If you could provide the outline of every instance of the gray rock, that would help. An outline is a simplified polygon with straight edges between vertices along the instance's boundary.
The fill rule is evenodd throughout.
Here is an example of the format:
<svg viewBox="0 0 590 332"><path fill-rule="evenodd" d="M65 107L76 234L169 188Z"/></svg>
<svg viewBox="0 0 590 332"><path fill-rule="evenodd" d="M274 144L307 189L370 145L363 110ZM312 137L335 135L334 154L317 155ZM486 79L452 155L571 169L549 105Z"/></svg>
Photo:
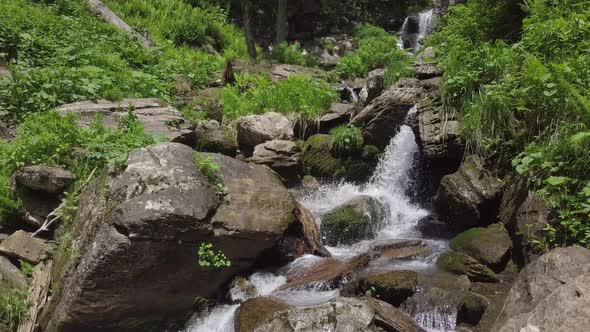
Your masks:
<svg viewBox="0 0 590 332"><path fill-rule="evenodd" d="M300 166L301 150L294 142L285 140L273 140L257 145L254 149L252 157L248 158L246 161L257 164L269 166L269 167L280 175L285 183L294 183L298 177Z"/></svg>
<svg viewBox="0 0 590 332"><path fill-rule="evenodd" d="M512 242L506 230L502 224L494 224L484 228L472 228L458 235L450 241L450 245L451 249L464 253L471 256L481 263L493 269L502 270L509 258L512 246Z"/></svg>
<svg viewBox="0 0 590 332"><path fill-rule="evenodd" d="M557 248L543 255L528 265L521 271L507 297L501 313L494 325L492 331L585 331L590 323L590 250L580 247L574 246L565 248Z"/></svg>
<svg viewBox="0 0 590 332"><path fill-rule="evenodd" d="M293 137L293 128L289 119L278 113L270 112L262 115L254 115L243 117L237 120L237 139L239 148L247 155L249 155L257 145L273 140L291 140Z"/></svg>
<svg viewBox="0 0 590 332"><path fill-rule="evenodd" d="M215 152L230 156L231 157L235 157L237 153L237 146L235 137L232 134L229 129L223 127L215 120L206 120L199 122L195 129L195 141L196 139L195 149L199 151L208 152Z"/></svg>
<svg viewBox="0 0 590 332"><path fill-rule="evenodd" d="M445 112L439 97L432 97L420 102L418 114L418 123L419 137L422 148L423 155L429 166L434 169L439 169L446 174L456 171L464 155L465 145L461 136L458 118L456 113L452 112ZM429 83L424 80L423 84Z"/></svg>
<svg viewBox="0 0 590 332"><path fill-rule="evenodd" d="M75 176L71 172L59 167L49 167L36 165L34 166L26 166L15 173L15 178L18 184L32 190L50 193L61 193L75 180Z"/></svg>
<svg viewBox="0 0 590 332"><path fill-rule="evenodd" d="M494 176L484 168L483 162L478 156L469 156L464 161L457 172L443 177L436 195L433 199L433 205L442 221L446 222L453 228L457 230L465 230L472 227L488 225L495 219L498 213L503 182Z"/></svg>
<svg viewBox="0 0 590 332"><path fill-rule="evenodd" d="M466 323L471 325L476 326L479 322L490 304L490 301L482 295L472 292L466 292L460 304L458 309L457 320L459 322Z"/></svg>
<svg viewBox="0 0 590 332"><path fill-rule="evenodd" d="M329 111L321 116L319 125L321 133L327 134L333 128L343 124L348 124L350 121L353 113L356 108L356 104L344 103L336 103L331 106Z"/></svg>
<svg viewBox="0 0 590 332"><path fill-rule="evenodd" d="M418 274L413 271L393 270L395 271L391 271L376 273L372 273L361 279L360 283L361 287L359 290L361 294L366 291L370 291L372 297L377 297L382 300L397 307L403 303L406 299L415 293L418 282Z"/></svg>
<svg viewBox="0 0 590 332"><path fill-rule="evenodd" d="M184 119L179 111L159 100L155 99L124 99L120 101L114 102L105 100L91 101L86 101L69 104L58 107L57 110L60 114L64 115L72 113L77 116L79 124L86 127L92 123L97 115L101 115L103 123L106 127L115 128L119 125L119 122L122 117L127 115L129 110L133 110L138 119L143 125L146 133L156 135L162 135L172 142L181 143L186 144L190 146L194 145L193 133L190 129L190 124Z"/></svg>
<svg viewBox="0 0 590 332"><path fill-rule="evenodd" d="M368 105L370 103L381 94L384 88L384 80L385 70L381 69L375 69L369 73L366 83L359 94L359 103L364 106Z"/></svg>
<svg viewBox="0 0 590 332"><path fill-rule="evenodd" d="M436 63L428 62L418 62L414 64L415 74L417 78L421 80L428 79L435 77L439 77L443 75L443 71Z"/></svg>
<svg viewBox="0 0 590 332"><path fill-rule="evenodd" d="M0 245L0 253L12 257L24 260L33 264L38 264L41 260L47 249L47 246L43 240L34 237L23 231L17 231L11 235L8 239L4 240Z"/></svg>
<svg viewBox="0 0 590 332"><path fill-rule="evenodd" d="M420 87L403 86L404 82L400 82L397 86L391 88L375 99L366 107L353 117L352 124L363 130L363 134L366 144L374 145L382 149L386 147L390 141L392 137L396 135L404 121L410 109L418 102L422 95L423 91Z"/></svg>
<svg viewBox="0 0 590 332"><path fill-rule="evenodd" d="M436 53L434 47L427 47L423 49L416 55L416 60L420 62L428 62L435 59L436 57Z"/></svg>
<svg viewBox="0 0 590 332"><path fill-rule="evenodd" d="M378 200L371 196L363 195L354 198L348 201L326 213L321 216L321 225L320 230L325 242L329 245L350 244L366 239L373 238L384 224L388 216L388 212L385 206Z"/></svg>
<svg viewBox="0 0 590 332"><path fill-rule="evenodd" d="M7 282L10 287L23 289L27 287L28 283L27 279L23 272L17 267L12 264L6 257L0 256L0 282Z"/></svg>
<svg viewBox="0 0 590 332"><path fill-rule="evenodd" d="M166 143L132 151L122 173L103 176L92 182L81 195L78 212L73 227L74 247L55 254L59 261L53 271L58 276L62 276L61 286L54 295L45 315L51 318L44 331L143 331L162 330L171 323L185 318L192 310L195 297L210 297L219 292L220 288L237 276L252 270L253 266L265 266L271 263L264 257L298 220L294 212L297 204L276 175L268 168L239 161L223 155L202 153L199 157L210 157L220 165L220 176L227 190L222 203L216 187L199 171L194 160L194 151L186 145ZM231 261L231 266L218 269L199 266L198 249L202 243L211 243ZM78 264L68 258L70 250L77 252L79 257Z"/></svg>
<svg viewBox="0 0 590 332"><path fill-rule="evenodd" d="M312 306L290 306L279 301L265 298L251 299L243 304L236 313L235 332L255 331L259 332L270 331L276 332L289 331L340 331L344 332L363 331L405 331L409 332L418 331L423 331L410 317L386 303L373 298L339 298L326 303Z"/></svg>

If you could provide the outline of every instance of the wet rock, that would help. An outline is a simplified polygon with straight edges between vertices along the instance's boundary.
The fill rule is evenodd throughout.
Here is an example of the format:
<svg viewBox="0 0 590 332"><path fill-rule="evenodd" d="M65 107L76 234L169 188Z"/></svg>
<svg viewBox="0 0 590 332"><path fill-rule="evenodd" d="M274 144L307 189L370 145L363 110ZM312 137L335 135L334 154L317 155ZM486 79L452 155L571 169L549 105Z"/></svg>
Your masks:
<svg viewBox="0 0 590 332"><path fill-rule="evenodd" d="M418 281L418 274L413 271L401 271L392 271L370 274L364 278L361 279L361 292L370 291L372 296L377 297L381 300L391 304L397 307L403 303L406 299L414 294Z"/></svg>
<svg viewBox="0 0 590 332"><path fill-rule="evenodd" d="M5 282L12 288L16 288L23 289L28 286L28 282L26 277L22 271L17 267L12 264L6 257L0 256L0 282Z"/></svg>
<svg viewBox="0 0 590 332"><path fill-rule="evenodd" d="M326 303L310 306L289 306L279 301L266 298L258 298L247 301L236 311L235 332L257 331L262 332L267 331L277 332L298 330L303 331L370 331L406 331L410 332L423 331L410 317L386 303L375 299L365 298L338 298Z"/></svg>
<svg viewBox="0 0 590 332"><path fill-rule="evenodd" d="M431 216L418 220L417 226L418 230L419 230L423 237L430 238L446 238L450 236L449 224L440 221L436 218Z"/></svg>
<svg viewBox="0 0 590 332"><path fill-rule="evenodd" d="M119 174L104 175L91 183L80 197L79 207L72 231L74 239L73 247L56 253L56 264L53 273L61 279L61 286L53 295L45 316L50 318L44 331L160 331L192 313L194 297L212 297L234 278L252 270L254 266L263 267L273 264L266 256L297 220L295 214L296 202L275 174L268 168L243 162L218 154L202 154L211 157L220 166L219 175L228 191L222 196L196 166L193 149L180 144L168 143L135 150L130 153L125 169ZM199 266L198 249L202 243L213 243L215 252L221 251L231 263L230 267L216 269ZM69 259L68 250L76 250L80 258L77 263Z"/></svg>
<svg viewBox="0 0 590 332"><path fill-rule="evenodd" d="M462 253L451 251L446 251L437 259L436 265L443 270L459 274L467 275L472 281L496 282L498 279L495 273L487 267L468 255Z"/></svg>
<svg viewBox="0 0 590 332"><path fill-rule="evenodd" d="M380 257L384 259L391 260L409 260L429 256L430 252L423 243L422 245L411 246L399 248L392 248L386 249L382 251Z"/></svg>
<svg viewBox="0 0 590 332"><path fill-rule="evenodd" d="M502 224L494 224L484 228L479 227L470 229L458 235L450 241L450 246L453 250L464 253L472 257L491 268L497 270L502 270L510 256L510 251L512 247L512 242L506 230Z"/></svg>
<svg viewBox="0 0 590 332"><path fill-rule="evenodd" d="M437 96L421 100L418 110L418 123L419 139L423 154L429 168L442 176L456 171L460 164L464 154L465 145L461 136L458 118L456 113L444 110L440 97ZM422 85L428 85L430 81L423 81ZM430 88L436 89L437 82Z"/></svg>
<svg viewBox="0 0 590 332"><path fill-rule="evenodd" d="M366 107L353 117L352 124L363 130L363 134L366 144L374 145L381 149L386 148L392 137L396 135L404 121L409 111L419 100L423 91L420 87L400 86L404 82L400 82L398 85L391 88L375 99Z"/></svg>
<svg viewBox="0 0 590 332"><path fill-rule="evenodd" d="M227 295L227 299L232 303L239 303L251 298L258 296L258 292L254 284L253 284L247 279L243 277L236 277L232 282L229 287L230 290Z"/></svg>
<svg viewBox="0 0 590 332"><path fill-rule="evenodd" d="M80 125L87 127L93 122L97 115L101 115L103 124L107 127L112 128L118 127L120 119L127 115L129 110L132 110L138 121L142 123L146 133L165 136L169 141L194 146L194 141L193 134L190 123L184 119L179 111L159 100L155 99L125 99L115 102L105 100L91 101L86 101L69 104L58 107L57 110L60 114L64 115L72 113L76 116Z"/></svg>
<svg viewBox="0 0 590 332"><path fill-rule="evenodd" d="M296 218L299 220L299 224L303 227L301 231L303 235L301 238L304 240L305 250L299 255L301 256L304 254L310 253L317 256L324 257L330 257L331 255L327 249L323 245L321 239L319 230L315 219L309 210L307 210L301 203L297 203L295 214Z"/></svg>
<svg viewBox="0 0 590 332"><path fill-rule="evenodd" d="M34 237L23 231L17 231L11 235L8 239L4 240L0 245L0 253L6 256L12 257L26 261L32 264L37 264L40 262L48 247L43 240Z"/></svg>
<svg viewBox="0 0 590 332"><path fill-rule="evenodd" d="M457 321L462 323L466 323L475 326L478 324L485 312L490 303L488 299L481 295L476 293L468 292L467 291L460 304L457 316Z"/></svg>
<svg viewBox="0 0 590 332"><path fill-rule="evenodd" d="M328 245L349 244L355 243L361 240L368 239L374 237L384 223L388 213L384 205L376 199L371 196L364 195L354 198L326 213L321 216L321 225L320 230L323 238Z"/></svg>
<svg viewBox="0 0 590 332"><path fill-rule="evenodd" d="M557 248L543 255L528 265L521 271L508 295L501 314L496 321L491 331L521 331L527 329L542 331L585 331L590 323L590 250L580 247L575 246L564 248Z"/></svg>
<svg viewBox="0 0 590 332"><path fill-rule="evenodd" d="M336 127L340 125L349 123L353 113L356 108L356 104L344 103L336 103L331 106L329 111L325 114L320 117L320 133L328 134L331 129Z"/></svg>
<svg viewBox="0 0 590 332"><path fill-rule="evenodd" d="M260 144L273 140L291 140L293 137L293 130L292 125L288 118L278 113L270 112L262 115L254 115L243 117L237 120L237 138L239 149L248 156L249 156L255 147Z"/></svg>
<svg viewBox="0 0 590 332"><path fill-rule="evenodd" d="M257 145L254 149L253 156L247 159L246 161L256 164L269 166L273 170L282 177L283 181L288 184L295 183L298 177L300 166L301 150L294 142L283 140L273 140Z"/></svg>
<svg viewBox="0 0 590 332"><path fill-rule="evenodd" d="M307 175L303 177L302 181L302 185L304 189L308 191L312 191L316 190L320 187L320 183L319 182L315 177L308 175Z"/></svg>
<svg viewBox="0 0 590 332"><path fill-rule="evenodd" d="M231 157L235 157L237 153L237 148L236 139L229 130L221 126L220 123L215 120L204 120L199 122L194 131L196 143L194 148L198 151L207 152L217 152Z"/></svg>
<svg viewBox="0 0 590 332"><path fill-rule="evenodd" d="M368 74L367 80L364 86L359 94L359 103L364 106L368 105L370 103L381 94L384 88L384 80L385 70L381 69L375 69Z"/></svg>
<svg viewBox="0 0 590 332"><path fill-rule="evenodd" d="M404 302L401 307L403 311L408 313L415 318L417 322L424 326L428 326L432 329L448 330L452 330L455 326L458 304L460 303L462 292L450 291L437 288L426 288L418 291Z"/></svg>
<svg viewBox="0 0 590 332"><path fill-rule="evenodd" d="M74 175L70 172L60 167L49 167L36 165L34 166L28 166L24 167L15 173L15 178L18 185L22 186L35 191L41 191L49 193L62 193L75 179Z"/></svg>
<svg viewBox="0 0 590 332"><path fill-rule="evenodd" d="M307 286L313 285L321 289L331 289L336 288L341 285L344 280L348 279L351 275L367 265L371 259L368 255L362 255L346 260L340 260L333 258L324 259L304 270L288 276L286 284L280 287L281 290L304 288Z"/></svg>
<svg viewBox="0 0 590 332"><path fill-rule="evenodd" d="M472 227L489 225L497 216L500 202L500 197L503 186L503 182L494 176L484 168L483 162L479 157L473 156L469 156L464 161L459 169L456 173L443 177L436 195L433 200L434 207L442 221L447 222L454 230L465 230Z"/></svg>
<svg viewBox="0 0 590 332"><path fill-rule="evenodd" d="M534 249L533 242L534 238L544 238L546 234L545 229L547 225L551 224L553 219L551 209L545 201L534 193L529 191L523 180L514 180L503 194L500 206L499 218L500 222L504 225L514 239L514 251L520 259L526 263L529 263L538 257Z"/></svg>

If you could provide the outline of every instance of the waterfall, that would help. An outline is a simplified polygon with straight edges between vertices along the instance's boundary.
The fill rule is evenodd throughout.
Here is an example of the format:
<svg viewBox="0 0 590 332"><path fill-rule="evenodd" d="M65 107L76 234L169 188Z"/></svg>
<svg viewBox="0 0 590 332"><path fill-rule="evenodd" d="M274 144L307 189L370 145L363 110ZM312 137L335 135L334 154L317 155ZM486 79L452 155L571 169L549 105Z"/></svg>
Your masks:
<svg viewBox="0 0 590 332"><path fill-rule="evenodd" d="M418 18L419 16L419 30L417 40L419 44L422 40L433 32L434 22L434 9L429 9L419 13Z"/></svg>
<svg viewBox="0 0 590 332"><path fill-rule="evenodd" d="M431 8L414 15L406 17L402 26L398 34L398 47L403 48L418 49L422 41L433 32L435 19L435 10Z"/></svg>

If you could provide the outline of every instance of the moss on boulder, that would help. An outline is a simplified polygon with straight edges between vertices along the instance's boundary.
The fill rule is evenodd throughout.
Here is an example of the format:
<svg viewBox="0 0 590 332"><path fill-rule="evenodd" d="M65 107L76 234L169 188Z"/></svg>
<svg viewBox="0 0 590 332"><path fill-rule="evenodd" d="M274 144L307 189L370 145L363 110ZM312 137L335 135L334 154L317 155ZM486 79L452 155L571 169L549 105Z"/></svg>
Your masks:
<svg viewBox="0 0 590 332"><path fill-rule="evenodd" d="M481 263L495 269L501 270L506 265L512 246L512 242L506 230L502 224L494 224L485 228L481 227L473 228L461 233L451 240L450 245L451 249L468 255L474 258Z"/></svg>
<svg viewBox="0 0 590 332"><path fill-rule="evenodd" d="M361 281L361 292L371 291L372 295L395 306L399 306L409 297L415 293L415 289L418 283L418 274L413 271L403 271L391 271L369 275Z"/></svg>
<svg viewBox="0 0 590 332"><path fill-rule="evenodd" d="M471 292L467 292L461 301L458 312L457 319L458 322L465 323L475 326L478 324L490 303L488 299L481 295Z"/></svg>
<svg viewBox="0 0 590 332"><path fill-rule="evenodd" d="M462 275L467 275L471 281L495 282L499 280L493 271L470 256L456 251L445 251L438 259L436 263L440 269Z"/></svg>
<svg viewBox="0 0 590 332"><path fill-rule="evenodd" d="M363 195L350 200L342 205L321 216L322 221L320 230L323 238L328 245L350 244L373 237L385 220L387 216L387 211L381 202L370 196Z"/></svg>

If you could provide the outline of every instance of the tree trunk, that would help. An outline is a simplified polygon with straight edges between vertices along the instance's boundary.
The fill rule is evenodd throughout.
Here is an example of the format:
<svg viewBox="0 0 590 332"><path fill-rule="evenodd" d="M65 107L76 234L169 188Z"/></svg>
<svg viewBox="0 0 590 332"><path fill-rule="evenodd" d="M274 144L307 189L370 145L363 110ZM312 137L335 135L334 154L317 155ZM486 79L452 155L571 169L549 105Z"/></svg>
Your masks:
<svg viewBox="0 0 590 332"><path fill-rule="evenodd" d="M103 3L99 0L88 0L88 4L91 11L97 16L104 21L114 26L138 40L139 43L146 48L150 48L153 47L153 44L149 37L144 36L136 31L118 16L109 8Z"/></svg>
<svg viewBox="0 0 590 332"><path fill-rule="evenodd" d="M247 45L248 53L252 59L256 59L256 45L252 29L251 22L251 0L243 0L239 2L241 2L241 6L243 18L243 23L246 36L246 41Z"/></svg>
<svg viewBox="0 0 590 332"><path fill-rule="evenodd" d="M275 44L279 44L287 40L288 33L288 14L287 12L288 0L278 0L276 20L276 29Z"/></svg>

